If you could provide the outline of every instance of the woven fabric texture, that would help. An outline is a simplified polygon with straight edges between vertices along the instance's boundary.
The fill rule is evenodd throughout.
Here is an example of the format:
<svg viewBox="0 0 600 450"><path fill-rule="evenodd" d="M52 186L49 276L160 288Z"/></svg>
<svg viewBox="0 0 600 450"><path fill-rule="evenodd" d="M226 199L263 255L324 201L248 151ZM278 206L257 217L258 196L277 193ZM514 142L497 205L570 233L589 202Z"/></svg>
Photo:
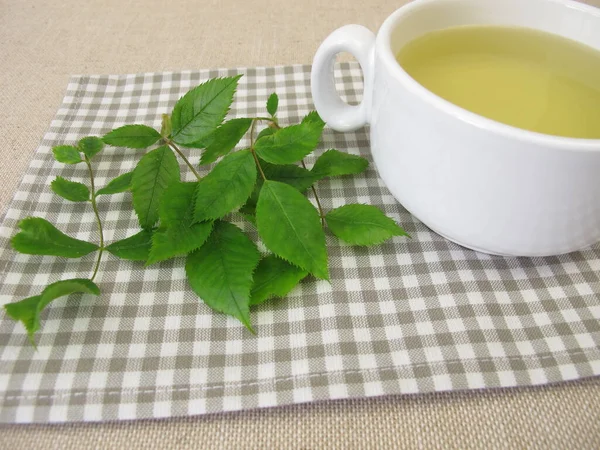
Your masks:
<svg viewBox="0 0 600 450"><path fill-rule="evenodd" d="M37 353L28 343L19 325L5 318L0 324L0 337L5 343L2 354L3 406L0 417L7 422L52 422L152 418L227 411L337 398L543 384L600 374L600 247L559 257L530 259L495 257L464 249L431 232L394 200L372 167L362 175L319 182L318 191L325 211L350 202L378 205L405 227L413 239L398 237L382 245L366 248L344 245L328 234L331 282L307 279L284 300L261 305L253 315L258 335L253 337L237 321L212 312L188 289L181 258L150 268L108 256L97 279L103 297L82 296L54 302L48 309L39 335ZM127 122L155 125L185 91L207 78L244 73L230 116L259 116L270 92L277 91L280 97L279 119L283 124L297 121L310 110L309 65L284 67L134 75L76 77L69 83L65 100L33 160L1 229L3 275L0 299L3 303L36 294L48 283L85 274L91 269L93 254L79 260L19 255L7 248L7 237L14 234L19 218L41 215L76 238L95 241L95 220L89 205L65 202L48 190L48 184L56 175L85 180L86 168L55 163L49 149L56 144L71 143L88 134L102 134ZM107 241L118 240L139 231L128 193L99 199ZM109 147L97 157L95 170L98 186L133 168L139 152ZM336 133L327 129L316 155L333 147L370 158L366 128L353 133ZM358 102L362 86L360 66L344 62L337 72L337 86L349 102ZM237 224L253 234L252 226L240 220ZM191 150L192 163L196 163L200 152Z"/></svg>

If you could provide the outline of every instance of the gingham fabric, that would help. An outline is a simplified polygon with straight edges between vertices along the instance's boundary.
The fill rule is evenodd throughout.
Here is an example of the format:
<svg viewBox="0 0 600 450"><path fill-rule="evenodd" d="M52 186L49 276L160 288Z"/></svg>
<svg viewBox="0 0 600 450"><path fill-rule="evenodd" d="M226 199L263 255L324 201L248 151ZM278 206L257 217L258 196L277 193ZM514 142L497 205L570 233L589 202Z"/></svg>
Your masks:
<svg viewBox="0 0 600 450"><path fill-rule="evenodd" d="M258 335L252 335L236 320L211 311L188 289L181 257L149 268L107 255L97 278L102 296L73 296L55 301L44 311L37 352L29 345L23 327L2 315L0 326L0 417L3 422L57 422L152 418L237 410L337 398L540 384L600 375L600 246L566 256L530 259L488 256L464 249L431 232L394 200L372 167L363 175L318 182L317 189L325 210L355 201L380 206L412 235L412 240L400 237L370 248L348 247L327 233L331 283L308 278L286 298L262 304L251 315ZM70 235L95 242L98 238L90 205L70 203L54 195L47 186L56 175L87 182L85 167L55 163L50 150L55 144L74 143L85 135L100 135L125 123L141 123L159 127L162 113L169 112L177 99L191 87L211 77L244 73L230 116L263 115L267 96L275 90L280 96L280 123L296 121L312 108L309 85L309 66L103 76L76 76L70 81L64 101L33 159L0 229L0 302L6 303L39 293L48 282L90 275L95 255L76 260L16 254L7 244L16 231L18 220L30 216L43 216ZM108 243L135 233L138 229L129 193L98 198ZM142 151L107 148L93 160L99 186L134 167ZM351 133L326 132L316 155L331 147L370 158L367 129ZM357 64L344 64L336 71L337 87L349 101L358 101L362 88L361 73ZM238 224L256 237L253 227L239 220ZM193 163L199 160L198 151L189 151ZM181 165L189 181L193 176Z"/></svg>

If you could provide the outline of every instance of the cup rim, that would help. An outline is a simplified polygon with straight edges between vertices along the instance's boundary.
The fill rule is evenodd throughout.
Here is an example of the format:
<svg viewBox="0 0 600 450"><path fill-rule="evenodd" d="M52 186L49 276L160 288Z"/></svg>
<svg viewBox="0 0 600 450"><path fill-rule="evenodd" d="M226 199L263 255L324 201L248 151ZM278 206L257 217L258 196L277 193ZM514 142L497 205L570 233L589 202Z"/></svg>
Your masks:
<svg viewBox="0 0 600 450"><path fill-rule="evenodd" d="M536 132L501 123L465 109L435 94L420 84L405 71L396 60L391 47L391 35L399 20L425 4L436 3L441 0L416 0L401 7L394 12L385 20L378 33L376 45L382 49L381 56L386 64L388 69L392 75L399 79L406 88L436 108L476 127L515 139L534 143L549 147L578 151L600 151L600 138L594 139L557 136ZM589 5L569 0L544 0L550 3L557 3L569 8L574 8L595 16L600 19L600 10Z"/></svg>

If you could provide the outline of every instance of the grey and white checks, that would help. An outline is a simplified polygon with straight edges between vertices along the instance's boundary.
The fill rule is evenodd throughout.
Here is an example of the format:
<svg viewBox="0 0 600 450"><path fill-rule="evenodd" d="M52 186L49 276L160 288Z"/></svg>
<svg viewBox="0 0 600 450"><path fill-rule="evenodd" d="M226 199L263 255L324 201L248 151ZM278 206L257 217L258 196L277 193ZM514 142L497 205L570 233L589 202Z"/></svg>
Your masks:
<svg viewBox="0 0 600 450"><path fill-rule="evenodd" d="M57 300L44 311L37 352L29 345L22 327L3 316L0 322L0 421L5 422L61 422L148 418L216 412L337 398L550 383L600 374L600 247L559 257L533 259L492 257L461 248L432 233L397 204L370 167L365 175L320 182L318 188L325 210L352 202L377 204L404 226L413 239L396 238L382 245L366 249L344 245L328 234L331 283L308 278L285 299L263 304L251 316L258 334L254 337L236 320L210 311L187 287L181 258L148 268L107 255L97 280L103 296L77 296ZM187 89L210 77L244 73L231 115L240 116L263 114L265 101L273 90L280 95L280 122L298 119L310 109L309 66L113 76L77 76L70 81L64 101L38 149L0 229L1 304L38 293L48 283L64 278L88 276L94 260L92 254L80 260L19 255L7 247L19 219L29 216L43 216L74 237L97 241L93 215L88 205L68 203L54 195L47 186L56 175L86 180L85 168L55 163L49 149L59 143L71 143L88 134L100 135L124 123L143 123L158 127L162 116ZM127 193L99 198L108 243L134 233L138 228ZM100 185L135 166L140 151L106 148L94 164ZM339 134L327 130L318 153L333 147L370 158L367 131ZM362 85L359 66L345 63L337 74L338 89L351 101L357 101ZM252 234L253 227L239 222ZM193 162L200 156L191 152Z"/></svg>

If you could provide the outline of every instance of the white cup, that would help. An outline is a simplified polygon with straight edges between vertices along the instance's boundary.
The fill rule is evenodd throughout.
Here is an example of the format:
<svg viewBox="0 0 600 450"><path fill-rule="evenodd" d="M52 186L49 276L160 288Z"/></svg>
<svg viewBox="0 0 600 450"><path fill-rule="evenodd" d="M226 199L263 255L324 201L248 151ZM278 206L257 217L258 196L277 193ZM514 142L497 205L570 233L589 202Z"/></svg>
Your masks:
<svg viewBox="0 0 600 450"><path fill-rule="evenodd" d="M581 42L600 51L600 10L569 0L417 0L402 7L387 18L377 35L360 25L348 25L333 32L322 44L315 55L311 77L313 100L319 114L333 130L348 131L370 124L371 150L379 175L396 199L410 212L437 233L465 247L492 254L523 256L557 255L584 248L600 241L600 139L582 139L558 137L523 130L496 122L465 110L431 93L408 75L396 61L395 56L408 41L431 31L462 25L507 25L522 26L549 32ZM336 93L333 76L334 57L341 52L349 52L357 58L365 75L363 101L357 106L346 105Z"/></svg>

